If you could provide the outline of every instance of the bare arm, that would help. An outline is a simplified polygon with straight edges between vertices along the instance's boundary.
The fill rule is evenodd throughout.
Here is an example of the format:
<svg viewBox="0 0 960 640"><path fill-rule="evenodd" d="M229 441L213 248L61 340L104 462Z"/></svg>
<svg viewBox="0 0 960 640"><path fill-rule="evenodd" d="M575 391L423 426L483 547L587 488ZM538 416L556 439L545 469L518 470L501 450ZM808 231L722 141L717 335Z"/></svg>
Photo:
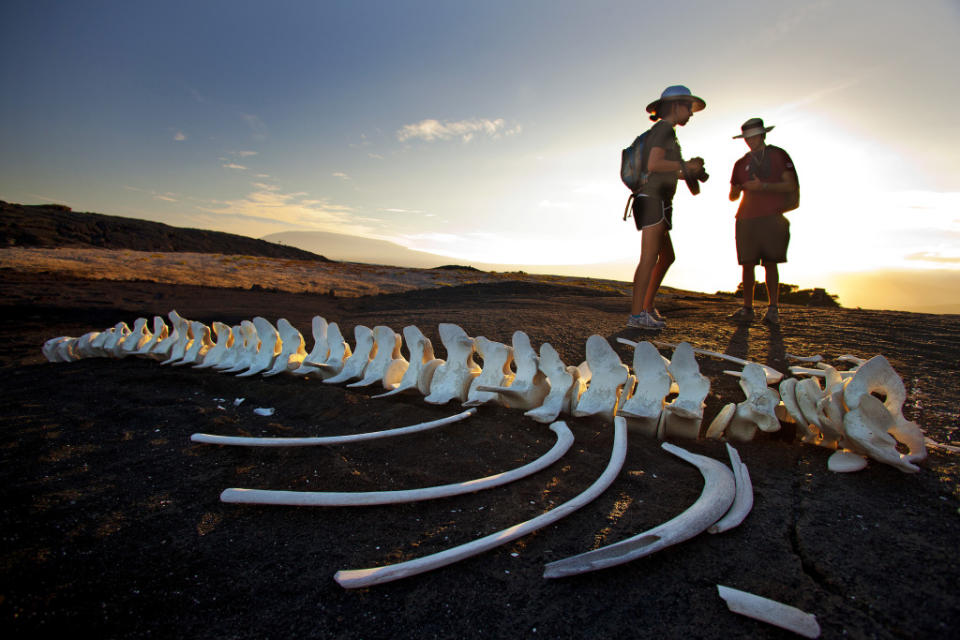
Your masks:
<svg viewBox="0 0 960 640"><path fill-rule="evenodd" d="M655 146L651 148L647 164L647 170L651 172L665 173L666 172L681 172L683 167L681 161L667 160L665 157L666 152L664 148ZM704 165L703 159L699 158L695 158L685 162L688 172L693 173L697 173Z"/></svg>
<svg viewBox="0 0 960 640"><path fill-rule="evenodd" d="M735 201L739 199L742 191L741 185L737 184L731 184L731 189L729 195L729 201Z"/></svg>
<svg viewBox="0 0 960 640"><path fill-rule="evenodd" d="M764 183L755 177L739 186L739 187L746 191L761 191L785 193L792 192L797 189L797 181L793 170L786 170L782 173L780 182L772 183ZM731 194L731 200L734 200L733 193L733 189L738 185L732 185Z"/></svg>

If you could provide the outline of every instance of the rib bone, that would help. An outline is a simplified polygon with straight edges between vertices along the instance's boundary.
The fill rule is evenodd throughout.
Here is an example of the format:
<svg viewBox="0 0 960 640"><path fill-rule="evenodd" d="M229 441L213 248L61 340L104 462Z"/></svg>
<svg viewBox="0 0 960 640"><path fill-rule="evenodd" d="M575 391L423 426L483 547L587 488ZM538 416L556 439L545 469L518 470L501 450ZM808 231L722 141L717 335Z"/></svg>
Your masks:
<svg viewBox="0 0 960 640"><path fill-rule="evenodd" d="M753 594L721 585L717 585L719 596L724 599L730 611L789 630L799 635L809 638L818 638L821 631L815 616L791 606Z"/></svg>

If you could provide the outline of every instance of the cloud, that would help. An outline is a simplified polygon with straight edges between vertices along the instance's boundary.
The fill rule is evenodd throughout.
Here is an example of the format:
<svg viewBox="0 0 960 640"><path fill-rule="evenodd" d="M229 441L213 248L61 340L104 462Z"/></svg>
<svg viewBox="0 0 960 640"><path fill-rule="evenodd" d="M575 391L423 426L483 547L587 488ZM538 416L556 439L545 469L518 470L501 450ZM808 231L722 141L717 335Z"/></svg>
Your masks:
<svg viewBox="0 0 960 640"><path fill-rule="evenodd" d="M178 202L178 200L174 198L168 196L162 195L154 195L153 197L156 199L169 202Z"/></svg>
<svg viewBox="0 0 960 640"><path fill-rule="evenodd" d="M250 130L254 138L259 139L265 138L267 133L266 127L262 121L257 115L240 113L241 117Z"/></svg>
<svg viewBox="0 0 960 640"><path fill-rule="evenodd" d="M222 165L224 168L240 170L245 170L248 168L245 166L230 162Z"/></svg>
<svg viewBox="0 0 960 640"><path fill-rule="evenodd" d="M178 131L174 134L173 139L175 141L183 141L187 139L187 136L182 131Z"/></svg>
<svg viewBox="0 0 960 640"><path fill-rule="evenodd" d="M455 121L441 121L434 119L426 119L414 124L408 124L395 133L397 138L401 143L413 139L419 139L429 142L459 138L465 143L469 142L479 135L483 135L492 139L519 134L522 129L519 125L507 130L505 120L501 118L493 119L475 119Z"/></svg>
<svg viewBox="0 0 960 640"><path fill-rule="evenodd" d="M910 261L917 261L928 262L951 265L952 264L960 265L960 256L954 255L944 255L938 252L930 251L922 251L906 255L903 259Z"/></svg>
<svg viewBox="0 0 960 640"><path fill-rule="evenodd" d="M238 157L243 158L252 156L257 155L258 151L243 150L241 151L230 152Z"/></svg>
<svg viewBox="0 0 960 640"><path fill-rule="evenodd" d="M335 172L330 175L345 180L350 180L351 178L348 174L341 172Z"/></svg>

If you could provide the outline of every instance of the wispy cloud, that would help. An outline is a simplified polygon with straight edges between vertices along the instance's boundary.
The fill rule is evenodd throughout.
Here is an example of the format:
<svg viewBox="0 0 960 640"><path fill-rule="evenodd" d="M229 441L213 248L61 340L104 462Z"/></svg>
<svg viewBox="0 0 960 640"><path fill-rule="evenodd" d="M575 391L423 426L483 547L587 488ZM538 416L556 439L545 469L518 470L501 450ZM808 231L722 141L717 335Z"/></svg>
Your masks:
<svg viewBox="0 0 960 640"><path fill-rule="evenodd" d="M267 134L266 126L257 115L241 113L241 117L250 130L254 138L259 139L265 138Z"/></svg>
<svg viewBox="0 0 960 640"><path fill-rule="evenodd" d="M160 200L170 202L177 202L179 201L175 198L165 195L154 195L153 197L158 200Z"/></svg>
<svg viewBox="0 0 960 640"><path fill-rule="evenodd" d="M175 141L183 141L187 139L187 135L185 134L181 131L178 131L174 134L173 139Z"/></svg>
<svg viewBox="0 0 960 640"><path fill-rule="evenodd" d="M258 151L244 150L239 151L229 152L238 157L243 158L252 156L257 155Z"/></svg>
<svg viewBox="0 0 960 640"><path fill-rule="evenodd" d="M245 166L241 165L231 162L221 165L225 168L239 170L245 170L248 168Z"/></svg>
<svg viewBox="0 0 960 640"><path fill-rule="evenodd" d="M348 174L341 172L335 172L331 174L332 176L343 180L351 180L351 178Z"/></svg>
<svg viewBox="0 0 960 640"><path fill-rule="evenodd" d="M518 135L522 129L520 125L507 129L506 122L503 118L491 119L479 119L475 118L457 121L441 121L434 119L426 119L417 123L404 125L395 135L400 142L405 142L412 139L419 139L429 142L440 140L449 140L458 138L464 143L469 142L479 135L495 139L505 136Z"/></svg>

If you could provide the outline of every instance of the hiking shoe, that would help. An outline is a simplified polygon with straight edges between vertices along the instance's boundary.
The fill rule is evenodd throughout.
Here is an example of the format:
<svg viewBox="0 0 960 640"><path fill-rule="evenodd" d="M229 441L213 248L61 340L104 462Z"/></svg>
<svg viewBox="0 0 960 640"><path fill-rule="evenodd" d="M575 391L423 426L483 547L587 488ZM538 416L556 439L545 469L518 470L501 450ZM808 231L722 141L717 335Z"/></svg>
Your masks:
<svg viewBox="0 0 960 640"><path fill-rule="evenodd" d="M780 326L780 321L778 309L774 307L768 307L768 308L762 320L765 323L774 326Z"/></svg>
<svg viewBox="0 0 960 640"><path fill-rule="evenodd" d="M659 312L655 307L648 314L654 319L659 322L666 323L666 318L662 315Z"/></svg>
<svg viewBox="0 0 960 640"><path fill-rule="evenodd" d="M663 329L666 325L665 323L654 319L647 311L642 311L640 314L628 316L626 326L632 328L655 330Z"/></svg>
<svg viewBox="0 0 960 640"><path fill-rule="evenodd" d="M728 316L728 319L738 322L748 322L753 320L754 316L754 312L752 308L742 307Z"/></svg>

